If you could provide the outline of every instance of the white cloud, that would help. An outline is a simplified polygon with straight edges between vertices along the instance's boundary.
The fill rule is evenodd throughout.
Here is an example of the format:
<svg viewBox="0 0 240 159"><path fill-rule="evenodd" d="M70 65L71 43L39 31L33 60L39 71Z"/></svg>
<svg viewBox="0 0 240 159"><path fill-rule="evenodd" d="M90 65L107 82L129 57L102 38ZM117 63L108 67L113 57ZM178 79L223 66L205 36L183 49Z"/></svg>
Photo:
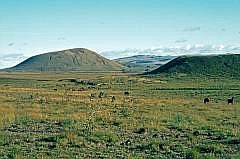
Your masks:
<svg viewBox="0 0 240 159"><path fill-rule="evenodd" d="M9 43L8 46L11 46L9 47L14 46L14 43L13 42L11 43Z"/></svg>
<svg viewBox="0 0 240 159"><path fill-rule="evenodd" d="M58 37L57 40L62 41L66 40L66 38L64 37Z"/></svg>
<svg viewBox="0 0 240 159"><path fill-rule="evenodd" d="M189 43L185 48L188 52L190 49L191 51L192 47Z"/></svg>
<svg viewBox="0 0 240 159"><path fill-rule="evenodd" d="M181 46L179 45L167 47L162 47L146 49L130 49L115 51L110 51L102 52L101 55L106 56L106 57L111 59L125 57L137 55L147 55L166 56L172 56L191 55L199 55L218 54L225 54L229 53L236 54L240 54L240 47L236 46L213 45L209 45L197 44L193 45L189 44L187 45L183 45Z"/></svg>
<svg viewBox="0 0 240 159"><path fill-rule="evenodd" d="M180 31L187 32L191 32L200 31L202 29L199 27L187 27L189 28L185 28Z"/></svg>
<svg viewBox="0 0 240 159"><path fill-rule="evenodd" d="M118 50L101 52L100 54L108 58L113 59L132 56L137 55L147 55L166 56L171 56L192 55L198 55L219 54L240 54L240 46L235 46L215 45L211 45L197 44L191 45L193 44L188 44L186 45L178 45L166 47L161 46L143 49L132 49ZM14 66L28 58L27 57L27 56L23 54L0 54L0 69L2 68L6 68Z"/></svg>
<svg viewBox="0 0 240 159"><path fill-rule="evenodd" d="M28 58L23 54L6 54L4 55L0 55L0 69L5 68L12 67L16 65L26 59Z"/></svg>

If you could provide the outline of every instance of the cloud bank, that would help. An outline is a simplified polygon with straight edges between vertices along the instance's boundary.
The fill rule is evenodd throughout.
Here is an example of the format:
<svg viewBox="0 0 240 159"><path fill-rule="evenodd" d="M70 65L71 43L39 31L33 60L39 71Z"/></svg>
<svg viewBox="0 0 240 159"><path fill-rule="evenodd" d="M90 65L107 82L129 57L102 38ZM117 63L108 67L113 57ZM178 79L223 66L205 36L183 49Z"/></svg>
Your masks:
<svg viewBox="0 0 240 159"><path fill-rule="evenodd" d="M23 54L4 54L6 55L2 54L4 55L0 55L0 69L11 67L15 66L16 65L26 59L28 58Z"/></svg>
<svg viewBox="0 0 240 159"><path fill-rule="evenodd" d="M191 55L201 55L220 54L240 54L240 47L234 46L214 45L204 45L200 44L192 45L188 44L190 45L179 46L165 47L158 47L146 49L129 49L114 51L105 51L100 54L108 58L113 59L131 56L138 55L147 55L166 56L172 56Z"/></svg>
<svg viewBox="0 0 240 159"><path fill-rule="evenodd" d="M215 45L209 45L197 44L193 45L189 44L187 45L183 45L184 41L182 40L179 45L176 42L176 46L162 47L158 47L142 49L127 49L121 50L105 51L100 53L101 55L110 59L114 59L119 58L132 56L139 55L146 55L165 56L171 56L192 55L200 55L221 54L240 54L240 46L235 46ZM5 68L12 67L27 59L28 57L23 54L0 54L0 69Z"/></svg>

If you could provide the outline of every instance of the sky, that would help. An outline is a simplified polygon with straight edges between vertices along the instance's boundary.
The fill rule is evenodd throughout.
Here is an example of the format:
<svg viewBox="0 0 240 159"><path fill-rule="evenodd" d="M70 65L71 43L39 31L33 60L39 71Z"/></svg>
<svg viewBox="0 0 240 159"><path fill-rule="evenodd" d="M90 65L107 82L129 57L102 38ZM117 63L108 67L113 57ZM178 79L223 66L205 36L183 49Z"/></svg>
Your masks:
<svg viewBox="0 0 240 159"><path fill-rule="evenodd" d="M154 54L158 55L167 54L195 54L203 52L224 53L240 52L240 0L0 0L0 68L14 65L20 61L28 57L42 53L72 48L88 48L108 57L113 58L132 55L133 54Z"/></svg>

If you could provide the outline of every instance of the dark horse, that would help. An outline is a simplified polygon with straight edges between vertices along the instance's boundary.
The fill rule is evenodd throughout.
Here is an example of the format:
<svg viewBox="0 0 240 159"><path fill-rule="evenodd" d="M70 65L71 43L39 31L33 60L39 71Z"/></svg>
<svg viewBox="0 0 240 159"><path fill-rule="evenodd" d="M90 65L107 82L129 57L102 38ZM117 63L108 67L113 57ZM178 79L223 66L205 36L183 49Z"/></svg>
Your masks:
<svg viewBox="0 0 240 159"><path fill-rule="evenodd" d="M205 98L204 100L204 104L206 104L211 100L209 98Z"/></svg>
<svg viewBox="0 0 240 159"><path fill-rule="evenodd" d="M233 104L234 100L234 97L228 99L228 104Z"/></svg>

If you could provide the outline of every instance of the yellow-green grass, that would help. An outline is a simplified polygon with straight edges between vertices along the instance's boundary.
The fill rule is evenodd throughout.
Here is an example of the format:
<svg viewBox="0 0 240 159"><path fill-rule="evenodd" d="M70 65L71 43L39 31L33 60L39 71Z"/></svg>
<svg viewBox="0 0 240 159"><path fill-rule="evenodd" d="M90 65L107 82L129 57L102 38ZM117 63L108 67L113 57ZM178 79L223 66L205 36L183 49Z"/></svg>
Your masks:
<svg viewBox="0 0 240 159"><path fill-rule="evenodd" d="M22 73L0 73L0 158L125 158L238 158L240 149L240 112L239 95L240 85L238 79L232 79L188 77L177 78L167 77L151 77L117 73L80 73L44 74ZM85 85L61 79L75 79L93 82L97 85ZM227 98L235 96L235 102L232 106L227 104ZM207 105L202 102L204 97L210 97L210 101ZM105 92L102 98L97 97L101 92ZM123 95L127 90L131 95ZM89 97L92 93L96 97ZM116 100L111 100L114 95Z"/></svg>

